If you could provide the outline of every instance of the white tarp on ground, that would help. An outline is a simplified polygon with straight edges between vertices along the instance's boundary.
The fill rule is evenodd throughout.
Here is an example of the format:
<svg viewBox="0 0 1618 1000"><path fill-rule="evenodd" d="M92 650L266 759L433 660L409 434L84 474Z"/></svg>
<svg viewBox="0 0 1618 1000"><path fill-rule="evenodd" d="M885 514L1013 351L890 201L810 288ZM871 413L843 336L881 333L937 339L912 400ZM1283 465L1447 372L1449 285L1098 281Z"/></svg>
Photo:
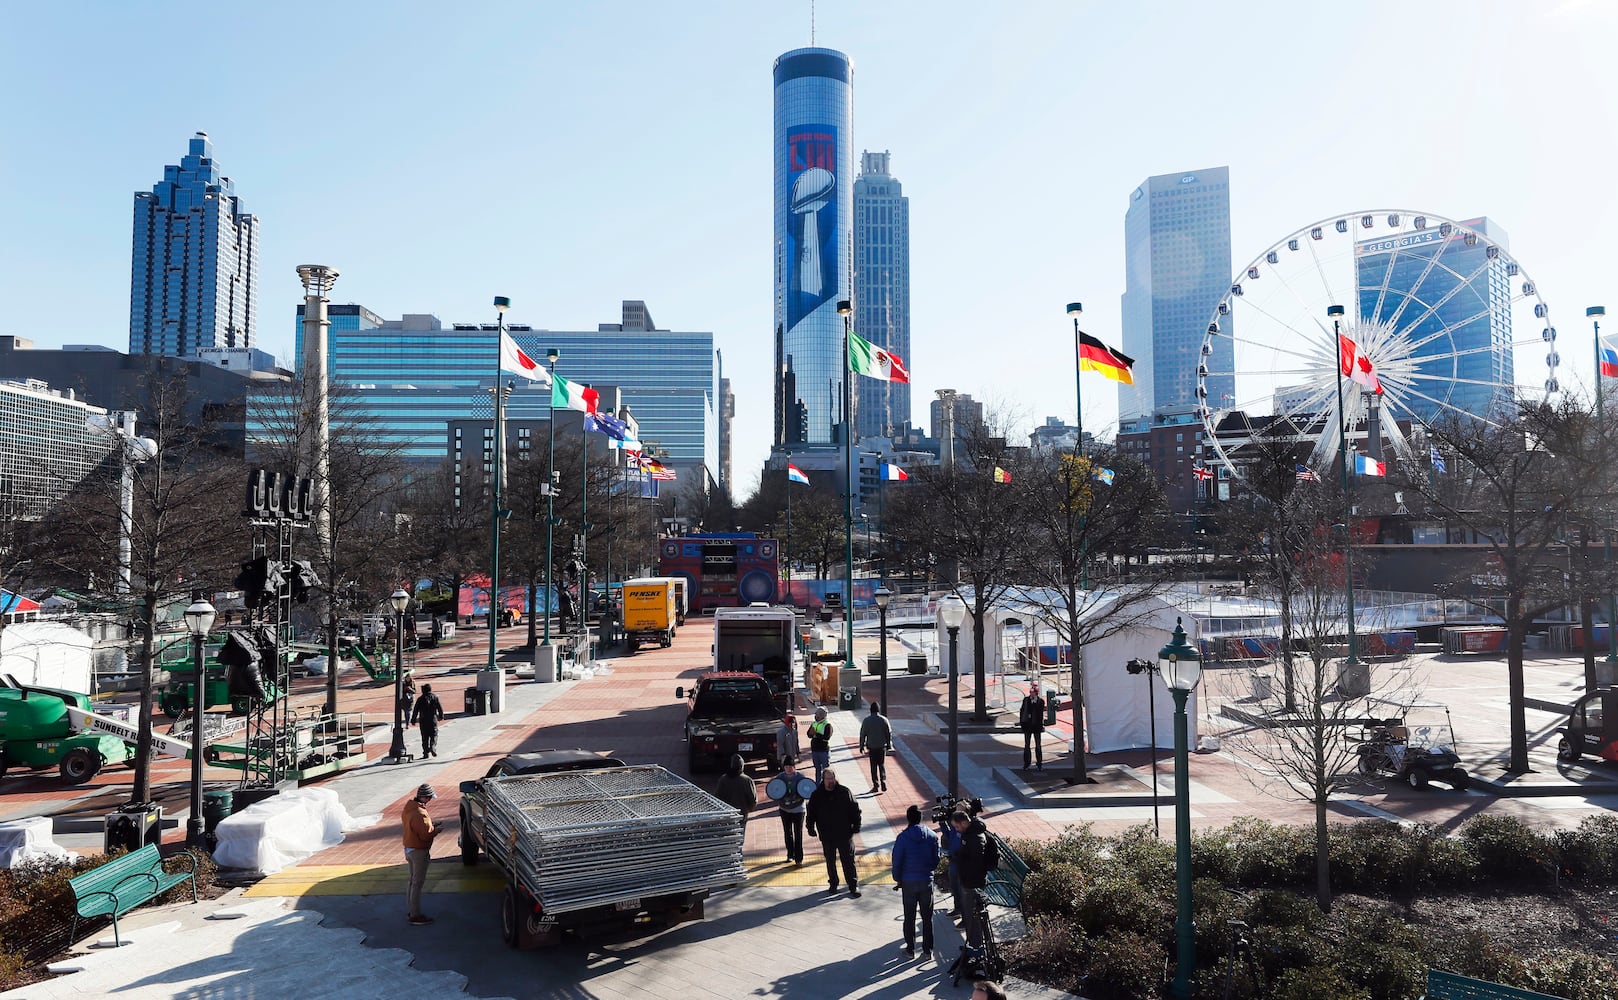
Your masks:
<svg viewBox="0 0 1618 1000"><path fill-rule="evenodd" d="M92 668L94 640L86 634L61 623L51 622L27 622L7 626L0 634L0 676L12 675L20 684L53 688L84 694L92 694Z"/></svg>
<svg viewBox="0 0 1618 1000"><path fill-rule="evenodd" d="M36 858L68 859L74 855L53 841L53 820L49 817L32 817L0 823L0 869L9 869Z"/></svg>
<svg viewBox="0 0 1618 1000"><path fill-rule="evenodd" d="M1161 748L1173 748L1173 699L1157 674L1130 674L1124 665L1134 658L1157 663L1159 650L1169 642L1177 619L1181 619L1190 646L1197 648L1198 622L1156 596L1135 599L1103 592L1080 593L1080 622L1106 617L1129 624L1113 634L1082 645L1085 698L1086 748L1092 753L1151 747L1152 718L1155 710L1157 745ZM1002 623L1015 618L1030 630L1038 621L1065 626L1066 600L1059 591L1010 588L994 603L985 625L985 657L988 673L1021 670L1017 663L1000 664ZM971 674L973 621L969 614L959 632L960 671L963 677ZM1194 691L1187 700L1188 742L1195 747L1198 737L1197 716L1198 694ZM947 634L939 627L940 650L947 649ZM1128 602L1122 610L1117 610L1120 601Z"/></svg>
<svg viewBox="0 0 1618 1000"><path fill-rule="evenodd" d="M220 821L216 830L217 844L212 856L219 866L271 874L326 848L342 842L345 833L375 825L381 816L351 817L333 790L324 788L301 788L287 790L263 800Z"/></svg>

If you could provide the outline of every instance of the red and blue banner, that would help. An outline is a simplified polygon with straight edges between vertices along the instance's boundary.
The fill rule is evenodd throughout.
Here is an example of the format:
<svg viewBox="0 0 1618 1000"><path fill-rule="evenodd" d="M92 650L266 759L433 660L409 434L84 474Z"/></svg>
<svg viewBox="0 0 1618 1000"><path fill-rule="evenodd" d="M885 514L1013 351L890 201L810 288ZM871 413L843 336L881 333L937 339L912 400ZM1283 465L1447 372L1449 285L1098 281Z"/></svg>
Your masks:
<svg viewBox="0 0 1618 1000"><path fill-rule="evenodd" d="M834 125L799 125L789 132L786 143L788 194L785 258L786 330L791 331L800 320L839 293L839 261L843 255L842 235L838 233L838 130Z"/></svg>

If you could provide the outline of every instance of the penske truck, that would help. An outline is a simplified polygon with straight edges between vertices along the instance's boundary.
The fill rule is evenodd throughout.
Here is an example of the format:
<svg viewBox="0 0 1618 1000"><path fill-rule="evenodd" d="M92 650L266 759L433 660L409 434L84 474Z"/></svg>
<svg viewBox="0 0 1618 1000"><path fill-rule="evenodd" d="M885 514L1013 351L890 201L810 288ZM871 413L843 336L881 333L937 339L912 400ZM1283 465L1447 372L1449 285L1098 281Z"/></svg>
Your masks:
<svg viewBox="0 0 1618 1000"><path fill-rule="evenodd" d="M623 585L623 629L632 652L643 643L657 642L662 647L671 646L677 622L677 595L674 582L667 578L642 578L626 581Z"/></svg>

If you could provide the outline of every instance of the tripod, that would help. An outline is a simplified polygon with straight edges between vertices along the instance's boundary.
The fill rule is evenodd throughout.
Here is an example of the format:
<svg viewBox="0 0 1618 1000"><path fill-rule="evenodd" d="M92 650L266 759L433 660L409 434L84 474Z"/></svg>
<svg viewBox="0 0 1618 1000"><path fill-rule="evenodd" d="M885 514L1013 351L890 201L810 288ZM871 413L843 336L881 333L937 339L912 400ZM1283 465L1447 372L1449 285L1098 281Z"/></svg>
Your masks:
<svg viewBox="0 0 1618 1000"><path fill-rule="evenodd" d="M962 978L976 978L999 980L1004 974L1006 966L994 937L989 916L987 895L980 889L970 889L969 902L973 907L982 932L982 955L975 955L969 944L963 944L960 953L948 970L952 978L952 985L958 986Z"/></svg>
<svg viewBox="0 0 1618 1000"><path fill-rule="evenodd" d="M1264 982L1260 976L1258 965L1249 938L1250 926L1239 919L1227 921L1232 933L1228 950L1223 993L1223 1000L1231 1000L1234 983L1234 974L1237 958L1240 957L1244 962L1249 980L1256 996L1263 997L1266 993Z"/></svg>

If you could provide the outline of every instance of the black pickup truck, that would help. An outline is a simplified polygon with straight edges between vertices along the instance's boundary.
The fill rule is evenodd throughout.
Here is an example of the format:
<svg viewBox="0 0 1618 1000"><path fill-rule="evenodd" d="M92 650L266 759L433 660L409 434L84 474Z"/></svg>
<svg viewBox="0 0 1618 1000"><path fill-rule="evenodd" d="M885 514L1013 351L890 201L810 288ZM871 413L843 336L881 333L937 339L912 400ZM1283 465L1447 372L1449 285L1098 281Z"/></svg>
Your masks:
<svg viewBox="0 0 1618 1000"><path fill-rule="evenodd" d="M688 743L689 769L694 775L704 765L712 763L723 766L734 753L746 760L774 761L777 756L777 733L784 721L784 715L774 699L768 683L762 676L753 673L716 671L701 675L689 690L683 687L676 689L676 698L688 698L688 713L685 723L685 737Z"/></svg>

